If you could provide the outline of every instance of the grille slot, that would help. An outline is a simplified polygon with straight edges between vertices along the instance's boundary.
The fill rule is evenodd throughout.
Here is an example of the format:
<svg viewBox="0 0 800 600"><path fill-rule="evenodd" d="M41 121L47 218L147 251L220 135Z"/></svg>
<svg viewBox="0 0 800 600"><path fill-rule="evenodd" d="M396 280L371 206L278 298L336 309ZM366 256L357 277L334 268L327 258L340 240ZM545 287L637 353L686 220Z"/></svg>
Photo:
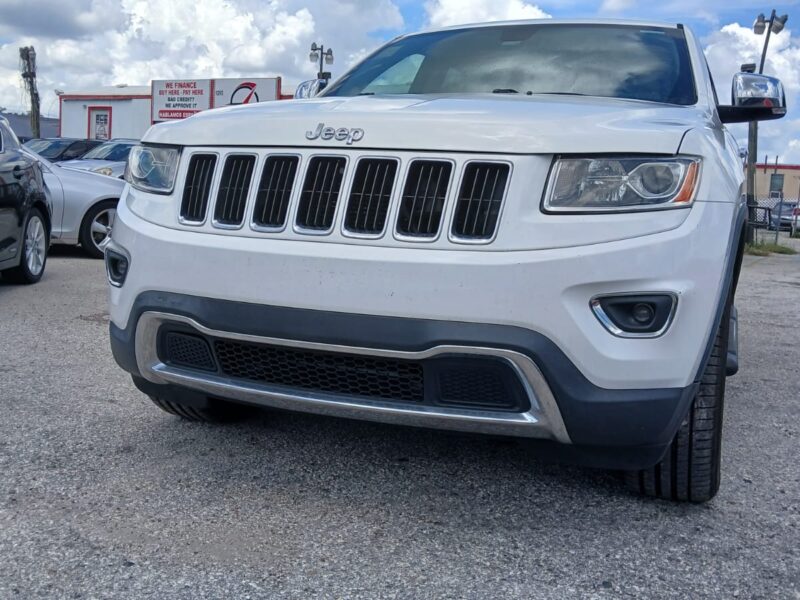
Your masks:
<svg viewBox="0 0 800 600"><path fill-rule="evenodd" d="M282 228L285 223L292 191L300 158L293 156L271 156L267 158L257 192L253 221L257 226L272 228Z"/></svg>
<svg viewBox="0 0 800 600"><path fill-rule="evenodd" d="M351 232L361 234L380 234L384 229L387 217L391 195L397 169L397 161L390 159L362 159L358 164L351 187L345 219L345 228Z"/></svg>
<svg viewBox="0 0 800 600"><path fill-rule="evenodd" d="M406 236L424 238L434 238L438 233L441 221L452 168L452 163L441 161L416 160L411 163L405 183L398 216L397 227L397 232Z"/></svg>
<svg viewBox="0 0 800 600"><path fill-rule="evenodd" d="M342 354L224 340L215 340L214 347L222 371L225 375L269 384L335 394L411 402L422 402L424 398L424 381L422 364L413 361L381 358L349 354Z"/></svg>
<svg viewBox="0 0 800 600"><path fill-rule="evenodd" d="M188 334L177 332L167 332L163 339L165 355L164 361L170 364L209 371L216 371L216 366L209 345L203 338Z"/></svg>
<svg viewBox="0 0 800 600"><path fill-rule="evenodd" d="M312 230L327 231L332 227L343 178L346 160L342 157L313 157L309 163L303 186L297 213L296 224L300 227Z"/></svg>
<svg viewBox="0 0 800 600"><path fill-rule="evenodd" d="M490 239L494 235L510 169L508 165L495 163L478 163L474 162L468 164L465 170L458 196L452 228L452 233L461 238L479 240Z"/></svg>
<svg viewBox="0 0 800 600"><path fill-rule="evenodd" d="M237 226L242 224L253 173L256 157L251 155L233 155L226 159L225 164L220 181L214 213L214 221L218 224L230 226Z"/></svg>
<svg viewBox="0 0 800 600"><path fill-rule="evenodd" d="M181 203L180 215L185 221L201 222L205 219L211 187L212 180L217 158L214 154L193 154L190 160Z"/></svg>

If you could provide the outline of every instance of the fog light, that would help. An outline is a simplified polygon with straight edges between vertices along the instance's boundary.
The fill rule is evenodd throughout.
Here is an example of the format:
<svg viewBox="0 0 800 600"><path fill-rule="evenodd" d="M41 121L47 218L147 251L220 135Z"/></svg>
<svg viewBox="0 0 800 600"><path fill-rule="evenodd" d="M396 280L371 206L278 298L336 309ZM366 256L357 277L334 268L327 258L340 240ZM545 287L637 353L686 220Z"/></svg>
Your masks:
<svg viewBox="0 0 800 600"><path fill-rule="evenodd" d="M624 294L599 296L592 299L590 305L593 312L602 325L612 334L619 337L638 338L652 338L660 336L667 331L673 318L677 305L677 295L670 293L648 294L629 294Z"/></svg>
<svg viewBox="0 0 800 600"><path fill-rule="evenodd" d="M635 321L640 324L645 325L649 324L653 319L655 315L655 311L651 305L644 303L637 303L632 310L632 315Z"/></svg>
<svg viewBox="0 0 800 600"><path fill-rule="evenodd" d="M121 287L124 283L130 264L129 258L120 252L107 247L105 248L105 260L107 275L110 284L116 287Z"/></svg>

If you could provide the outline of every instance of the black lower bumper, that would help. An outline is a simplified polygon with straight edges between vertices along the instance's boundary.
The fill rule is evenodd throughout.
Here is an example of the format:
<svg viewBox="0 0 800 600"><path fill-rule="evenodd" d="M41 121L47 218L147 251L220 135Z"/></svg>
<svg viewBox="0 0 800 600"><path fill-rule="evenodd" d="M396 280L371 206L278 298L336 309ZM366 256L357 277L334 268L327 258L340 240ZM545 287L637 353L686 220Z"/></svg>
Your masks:
<svg viewBox="0 0 800 600"><path fill-rule="evenodd" d="M550 339L538 333L518 327L339 313L269 306L158 292L145 292L137 298L125 329L110 325L112 351L118 364L133 375L138 386L146 392L178 395L190 401L197 394L179 387L151 384L140 377L135 356L135 325L143 312L154 311L186 316L211 329L259 336L328 344L403 351L422 351L432 347L447 345L492 347L515 351L531 358L540 369L554 396L573 446L561 445L557 452L572 461L619 468L636 468L655 464L667 449L689 407L696 387L660 389L615 390L598 387L591 383Z"/></svg>

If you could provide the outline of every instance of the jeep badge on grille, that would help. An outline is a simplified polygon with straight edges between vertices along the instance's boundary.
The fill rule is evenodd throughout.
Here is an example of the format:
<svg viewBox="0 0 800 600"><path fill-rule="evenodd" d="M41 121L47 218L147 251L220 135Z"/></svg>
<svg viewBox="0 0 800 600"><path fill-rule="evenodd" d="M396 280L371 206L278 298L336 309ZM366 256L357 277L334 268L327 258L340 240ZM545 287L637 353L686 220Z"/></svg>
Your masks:
<svg viewBox="0 0 800 600"><path fill-rule="evenodd" d="M339 141L346 141L348 146L363 139L365 133L363 129L357 128L350 129L346 128L340 128L336 129L332 127L326 127L324 123L319 123L314 131L310 130L306 132L305 137L309 140L314 140L318 139L327 140L335 139Z"/></svg>

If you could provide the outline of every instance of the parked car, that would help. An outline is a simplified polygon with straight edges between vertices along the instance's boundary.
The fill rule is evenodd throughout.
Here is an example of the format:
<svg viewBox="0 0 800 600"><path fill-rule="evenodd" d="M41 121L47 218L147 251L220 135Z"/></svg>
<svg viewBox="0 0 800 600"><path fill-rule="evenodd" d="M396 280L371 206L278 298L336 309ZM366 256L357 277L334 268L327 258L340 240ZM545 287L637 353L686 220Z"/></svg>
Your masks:
<svg viewBox="0 0 800 600"><path fill-rule="evenodd" d="M66 162L63 166L77 169L90 171L111 177L120 178L124 176L126 163L131 149L138 144L138 140L126 139L115 139L99 145L88 152L79 159Z"/></svg>
<svg viewBox="0 0 800 600"><path fill-rule="evenodd" d="M50 161L55 162L77 159L81 157L89 151L99 145L101 141L83 139L61 138L35 138L24 142L24 146Z"/></svg>
<svg viewBox="0 0 800 600"><path fill-rule="evenodd" d="M51 227L51 210L46 194L41 170L36 160L22 150L18 140L4 117L0 116L0 270L4 279L20 283L34 283L40 280L45 270Z"/></svg>
<svg viewBox="0 0 800 600"><path fill-rule="evenodd" d="M103 258L103 249L113 226L117 204L125 185L124 181L88 171L73 169L60 164L52 163L30 151L31 155L39 159L51 202L53 215L52 243L57 244L75 245L79 244L86 253L95 258Z"/></svg>
<svg viewBox="0 0 800 600"><path fill-rule="evenodd" d="M660 498L698 502L713 498L719 487L725 381L738 361L734 298L742 256L747 208L739 192L744 179L736 141L722 123L781 118L785 113L784 89L777 79L745 72L734 75L734 105L720 106L701 45L687 26L620 21L580 22L546 20L457 27L399 37L369 55L315 98L227 107L151 128L129 157L128 182L105 254L110 293L111 344L116 360L160 409L188 419L211 420L234 417L246 404L419 426L538 438L543 450L589 465L625 470L632 489Z"/></svg>
<svg viewBox="0 0 800 600"><path fill-rule="evenodd" d="M791 230L793 220L795 213L798 209L798 204L795 202L788 202L784 202L775 204L771 211L770 224L770 229L774 230L779 227L782 230Z"/></svg>

